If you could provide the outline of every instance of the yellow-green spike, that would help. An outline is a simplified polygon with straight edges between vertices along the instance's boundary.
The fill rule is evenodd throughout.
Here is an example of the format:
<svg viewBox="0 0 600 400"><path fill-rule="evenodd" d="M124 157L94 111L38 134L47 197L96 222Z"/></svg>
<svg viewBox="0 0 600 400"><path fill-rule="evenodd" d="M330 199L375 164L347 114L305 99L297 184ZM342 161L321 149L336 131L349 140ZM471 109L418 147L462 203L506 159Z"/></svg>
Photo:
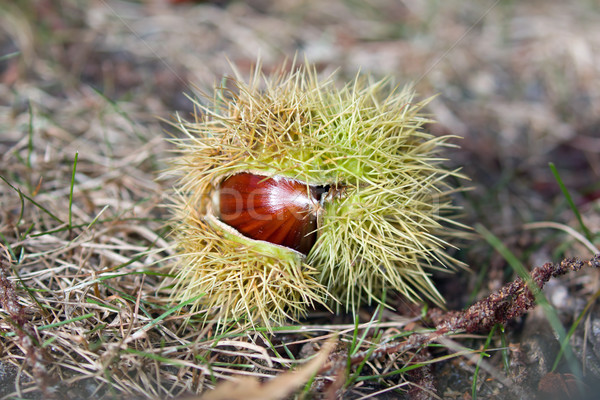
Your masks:
<svg viewBox="0 0 600 400"><path fill-rule="evenodd" d="M428 120L420 113L426 102L415 102L411 88L396 90L385 81L373 83L360 77L345 87L337 88L331 80L319 80L313 67L305 65L288 72L279 72L268 78L257 72L248 84L237 78L230 81L232 90L217 89L211 105L196 104L197 114L191 122L180 120L174 124L186 135L176 141L180 155L174 160L173 170L179 175L174 221L174 229L180 253L175 269L175 300L182 302L206 292L192 307L197 310L204 309L222 325L229 319L251 323L260 320L268 325L300 317L317 304L332 305L337 309L353 310L363 303L378 302L384 290L396 290L415 302L423 297L438 303L444 302L426 272L431 265L454 265L454 260L446 254L446 236L452 232L444 213L451 210L447 195L451 189L444 180L449 176L460 176L458 172L444 169L438 154L450 137L436 137L422 130ZM319 213L316 242L307 257L287 247L243 236L219 220L219 184L229 177L243 172L303 182L307 189L318 187L324 195L314 200Z"/></svg>

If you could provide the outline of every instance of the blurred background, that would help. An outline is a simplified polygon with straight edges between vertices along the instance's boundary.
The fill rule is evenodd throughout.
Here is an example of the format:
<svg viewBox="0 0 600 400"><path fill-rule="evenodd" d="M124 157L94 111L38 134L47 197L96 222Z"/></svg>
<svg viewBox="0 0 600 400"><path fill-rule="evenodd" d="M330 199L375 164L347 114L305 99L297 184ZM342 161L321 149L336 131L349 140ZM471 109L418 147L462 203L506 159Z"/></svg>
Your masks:
<svg viewBox="0 0 600 400"><path fill-rule="evenodd" d="M82 192L73 216L89 220L108 204L104 217L144 217L149 230L163 233L168 212L160 206L172 182L158 179L171 149L165 140L171 128L159 119L172 119L176 112L188 119L194 108L186 95L208 92L235 69L246 77L259 58L267 72L296 57L312 62L324 76L338 70L339 84L354 78L358 72L415 86L421 98L436 96L426 110L438 122L427 127L436 134L455 134L457 148L447 150L448 166L461 166L471 182L455 182L471 188L454 199L464 212L463 222L471 227L479 223L494 233L525 264L531 267L568 256L590 257L591 250L572 234L573 230L597 245L600 228L600 2L596 0L463 1L455 0L253 0L249 1L121 0L19 0L0 2L0 174L53 211L65 213L64 195L68 193L75 152L80 152L76 177ZM473 271L438 278L450 309L460 308L498 288L515 275L488 243L475 235L457 254ZM589 271L560 283L548 296L554 307L570 307L565 313L576 313L600 287L598 272ZM23 234L14 227L19 210L19 196L0 181L0 230L5 244ZM548 164L553 163L583 220L583 229ZM597 341L591 356L599 369L600 346ZM597 306L590 324L600 324Z"/></svg>
<svg viewBox="0 0 600 400"><path fill-rule="evenodd" d="M397 84L414 84L421 97L437 96L427 111L439 122L429 129L464 137L456 142L462 148L447 154L453 164L461 165L473 181L466 211L472 219L516 237L521 223L548 220L567 222L568 215L558 215L564 199L547 163L554 162L579 206L589 208L600 195L600 132L600 3L592 0L562 1L439 1L431 0L393 1L316 0L192 1L173 0L123 1L84 1L28 0L3 3L0 9L0 123L3 144L19 141L27 131L31 110L50 148L77 148L81 142L101 137L116 145L113 151L128 153L127 143L119 143L119 131L135 129L148 140L164 136L156 117L169 118L177 111L187 118L193 107L185 95L208 91L234 68L246 76L259 58L267 71L296 56L314 63L324 75L338 69L340 83L353 78L357 72L392 78ZM69 137L65 144L57 131ZM159 150L152 155L161 158Z"/></svg>

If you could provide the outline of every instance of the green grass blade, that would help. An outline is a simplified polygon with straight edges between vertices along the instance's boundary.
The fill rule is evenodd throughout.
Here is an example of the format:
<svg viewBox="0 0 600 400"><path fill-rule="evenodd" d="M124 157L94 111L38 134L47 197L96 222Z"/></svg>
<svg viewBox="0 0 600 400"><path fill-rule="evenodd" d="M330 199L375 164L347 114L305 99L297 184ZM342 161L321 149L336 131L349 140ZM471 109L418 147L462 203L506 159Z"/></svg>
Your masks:
<svg viewBox="0 0 600 400"><path fill-rule="evenodd" d="M18 259L17 258L15 253L14 252L10 243L4 235L0 231L0 239L6 247L6 248L10 254L11 258L14 260Z"/></svg>
<svg viewBox="0 0 600 400"><path fill-rule="evenodd" d="M573 323L570 329L565 338L561 342L561 347L557 356L553 364L551 371L554 372L558 366L559 363L565 350L569 345L569 341L578 326L583 318L589 311L592 305L594 305L596 301L600 296L600 291L598 291L591 298L586 305L584 309Z"/></svg>
<svg viewBox="0 0 600 400"><path fill-rule="evenodd" d="M36 329L39 331L46 330L68 324L72 322L76 322L82 320L93 317L95 315L92 313L88 313L83 315L76 317L63 321L58 322L41 326ZM9 332L4 336L9 337L16 336L15 332ZM6 320L11 321L9 317L5 317ZM21 328L17 326L20 330Z"/></svg>
<svg viewBox="0 0 600 400"><path fill-rule="evenodd" d="M0 175L0 179L3 181L18 193L24 197L29 201L56 221L62 224L62 223L65 223L59 218L47 209L25 194L24 194L17 188L10 183L4 176Z"/></svg>
<svg viewBox="0 0 600 400"><path fill-rule="evenodd" d="M78 159L78 152L75 153L75 154L72 171L69 196L68 222L69 230L71 230L72 224L72 212L73 194L75 179L76 170Z"/></svg>
<svg viewBox="0 0 600 400"><path fill-rule="evenodd" d="M503 365L507 375L510 370L510 363L508 351L508 346L505 332L505 328L504 326L500 326L500 335L502 347L502 352L501 350Z"/></svg>
<svg viewBox="0 0 600 400"><path fill-rule="evenodd" d="M346 374L348 377L352 365L351 360L352 355L358 352L358 343L357 345L358 338L358 334L359 318L357 314L354 314L354 326L352 338L349 349L347 357Z"/></svg>
<svg viewBox="0 0 600 400"><path fill-rule="evenodd" d="M570 207L573 211L581 227L582 231L588 240L592 243L593 236L589 230L583 222L581 215L572 198L568 190L564 184L557 169L553 163L549 163L549 166L562 192Z"/></svg>
<svg viewBox="0 0 600 400"><path fill-rule="evenodd" d="M126 348L121 350L122 352L127 353L133 354L149 359L161 362L165 364L173 365L178 366L186 366L185 362L178 360L165 357L152 353L140 351L132 348Z"/></svg>
<svg viewBox="0 0 600 400"><path fill-rule="evenodd" d="M165 312L159 316L140 329L147 330L170 315L189 304L193 303L205 295L203 293L190 299L169 309Z"/></svg>
<svg viewBox="0 0 600 400"><path fill-rule="evenodd" d="M14 58L20 55L21 53L20 51L16 51L14 52L8 53L4 55L0 56L0 61L5 61L9 59Z"/></svg>
<svg viewBox="0 0 600 400"><path fill-rule="evenodd" d="M535 298L536 303L541 306L547 319L551 326L557 334L561 344L566 338L566 332L554 308L549 303L542 292L532 278L527 270L511 251L493 234L479 223L475 228L478 233L500 253L518 275L526 282L527 286L531 291ZM577 376L581 376L581 369L576 359L570 346L565 346L565 355L572 372Z"/></svg>
<svg viewBox="0 0 600 400"><path fill-rule="evenodd" d="M28 151L27 155L26 166L31 169L31 159L33 152L33 123L34 119L32 106L30 101L28 105L29 112L29 116L28 137Z"/></svg>
<svg viewBox="0 0 600 400"><path fill-rule="evenodd" d="M488 336L484 345L478 361L477 362L475 370L473 375L472 392L472 400L477 400L477 380L481 364L484 357L490 357L485 352L489 347L493 336L498 325L495 325L491 330Z"/></svg>
<svg viewBox="0 0 600 400"><path fill-rule="evenodd" d="M88 313L83 315L66 320L38 327L39 331L53 328L57 327L73 322L75 322L93 317L95 315L92 313Z"/></svg>

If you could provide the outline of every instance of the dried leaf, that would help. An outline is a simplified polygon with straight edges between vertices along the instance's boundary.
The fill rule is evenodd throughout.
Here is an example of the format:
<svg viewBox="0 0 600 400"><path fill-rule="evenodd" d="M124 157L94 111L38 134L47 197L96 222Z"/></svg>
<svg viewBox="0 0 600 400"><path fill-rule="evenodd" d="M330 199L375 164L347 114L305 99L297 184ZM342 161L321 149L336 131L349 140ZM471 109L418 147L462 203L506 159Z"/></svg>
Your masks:
<svg viewBox="0 0 600 400"><path fill-rule="evenodd" d="M284 373L262 384L256 377L246 377L231 381L224 382L220 384L212 391L197 399L200 400L276 400L286 398L306 383L324 364L335 345L335 341L328 341L314 358L302 367L294 371Z"/></svg>

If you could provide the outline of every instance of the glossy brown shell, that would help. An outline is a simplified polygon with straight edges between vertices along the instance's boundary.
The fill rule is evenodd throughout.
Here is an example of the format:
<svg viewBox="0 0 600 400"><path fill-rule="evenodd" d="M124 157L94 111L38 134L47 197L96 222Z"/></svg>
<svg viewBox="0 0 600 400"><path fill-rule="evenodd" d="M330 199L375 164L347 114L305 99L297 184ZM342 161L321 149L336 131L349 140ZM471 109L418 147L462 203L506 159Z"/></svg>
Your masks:
<svg viewBox="0 0 600 400"><path fill-rule="evenodd" d="M289 178L277 177L271 178L246 172L230 176L221 182L219 190L219 211L221 220L247 237L272 243L290 248L307 255L315 243L317 236L317 222L320 192L318 188Z"/></svg>

